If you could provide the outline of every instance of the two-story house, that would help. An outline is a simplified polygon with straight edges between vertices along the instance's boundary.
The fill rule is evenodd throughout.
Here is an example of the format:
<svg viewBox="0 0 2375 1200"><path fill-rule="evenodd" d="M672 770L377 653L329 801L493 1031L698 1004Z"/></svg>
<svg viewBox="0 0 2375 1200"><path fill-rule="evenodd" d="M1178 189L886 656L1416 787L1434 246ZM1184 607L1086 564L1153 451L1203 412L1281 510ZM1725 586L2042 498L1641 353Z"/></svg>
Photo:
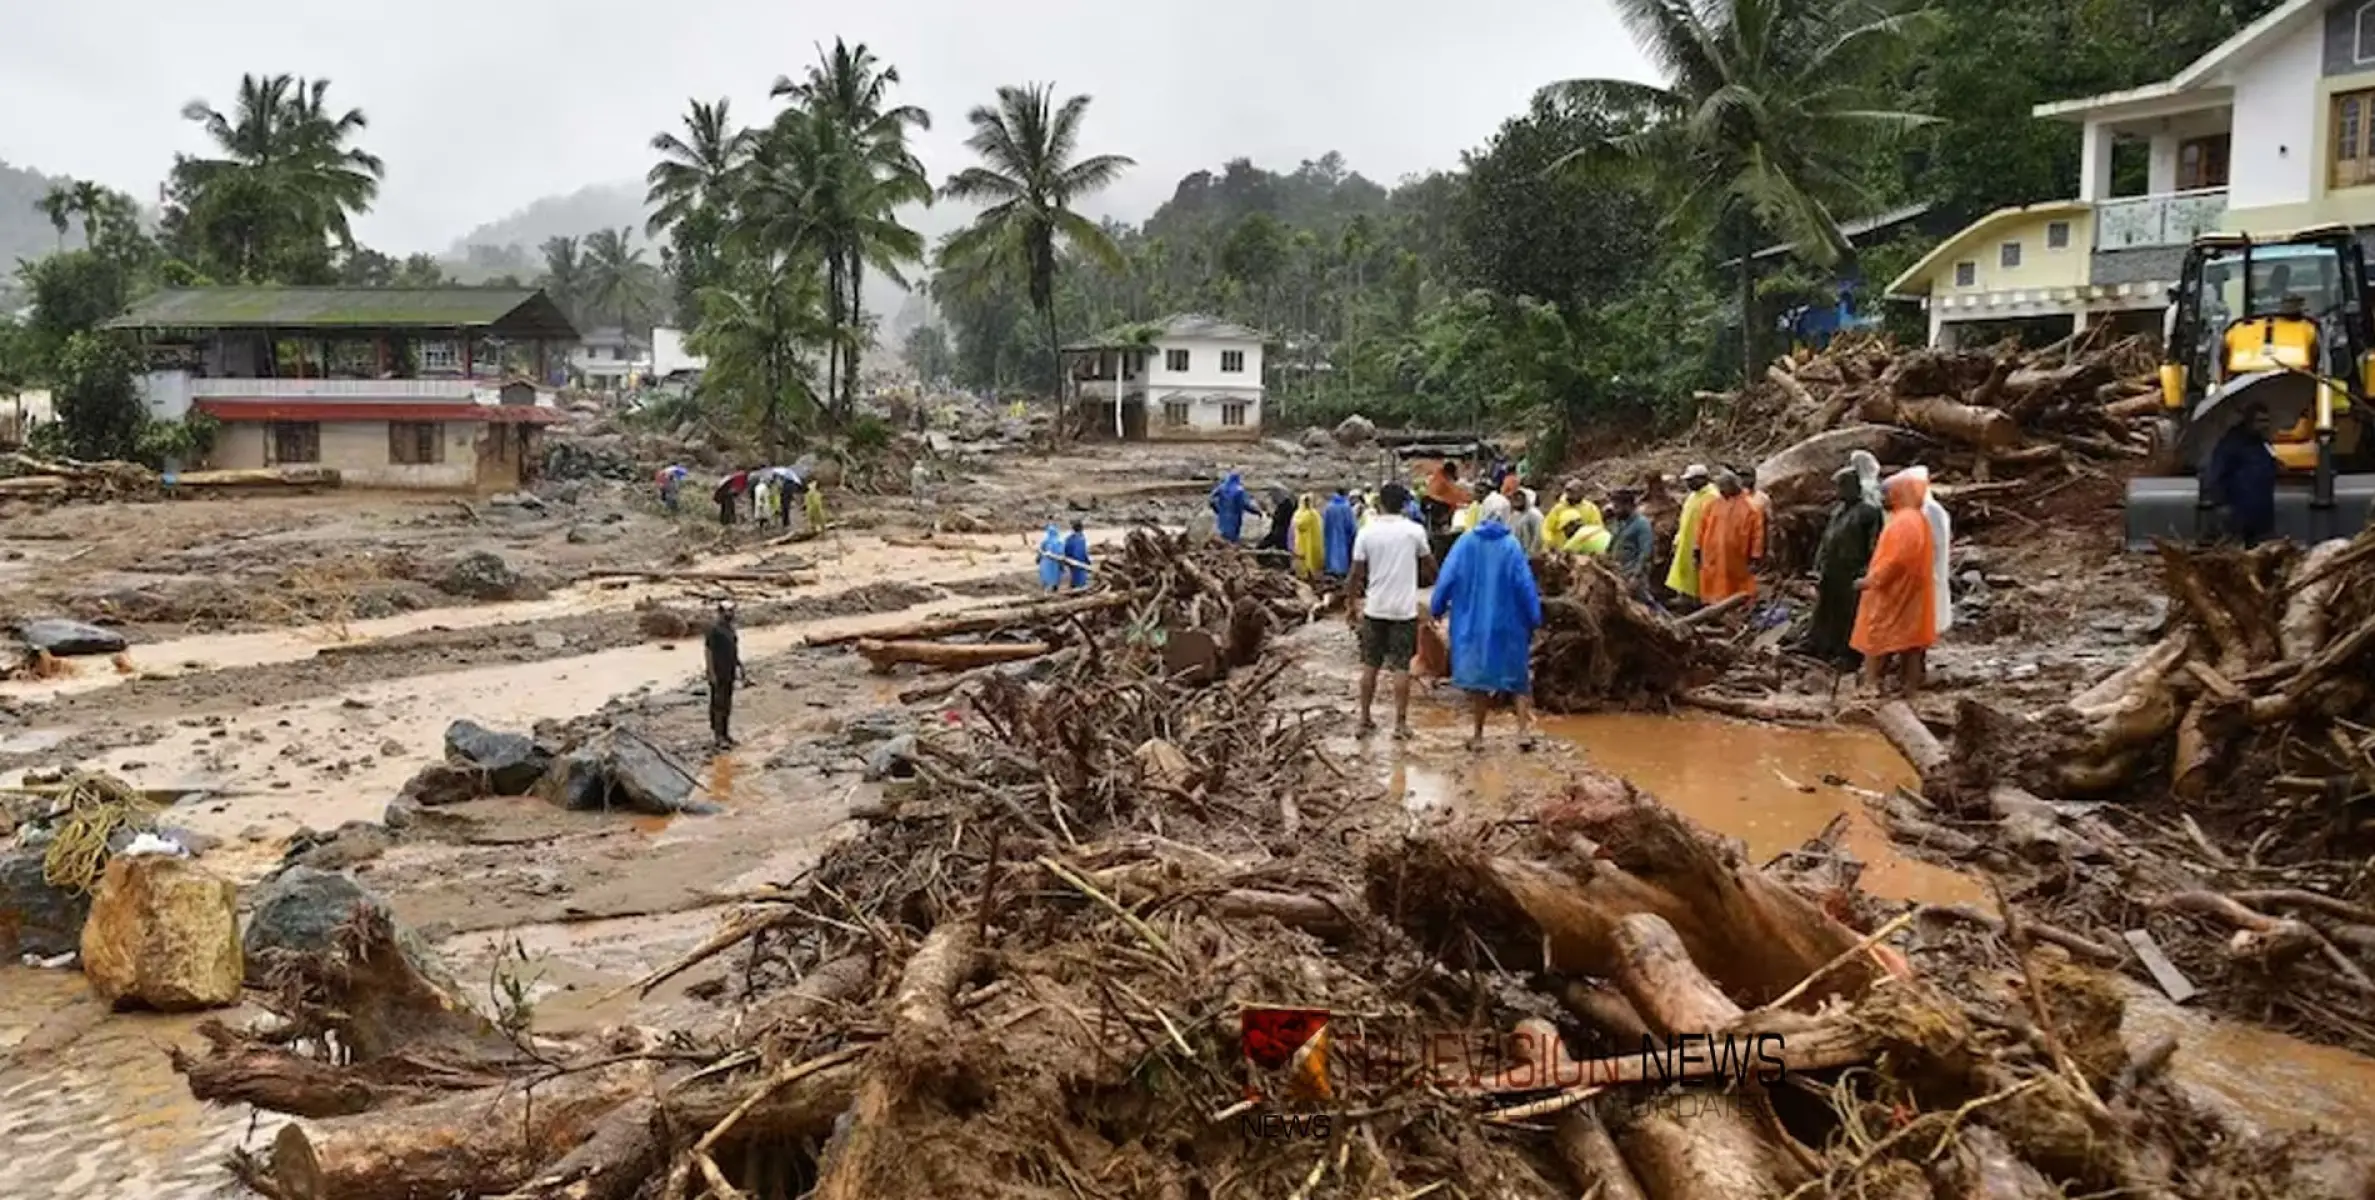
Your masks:
<svg viewBox="0 0 2375 1200"><path fill-rule="evenodd" d="M1177 314L1155 322L1120 327L1064 348L1070 403L1087 418L1088 428L1111 432L1116 438L1258 438L1263 422L1265 334L1239 325L1198 314Z"/></svg>
<svg viewBox="0 0 2375 1200"><path fill-rule="evenodd" d="M2076 196L1992 212L1948 239L1890 285L1889 296L1926 305L1933 344L1952 345L1966 333L1987 334L2018 322L2049 322L2081 329L2099 321L2156 333L2188 243L2204 232L2274 234L2324 224L2349 225L2375 246L2375 0L2288 0L2166 80L2120 92L2038 105L2034 115L2081 126L2082 154ZM2141 194L2114 194L2114 154L2122 143L2143 147L2146 181Z"/></svg>
<svg viewBox="0 0 2375 1200"><path fill-rule="evenodd" d="M570 367L582 387L595 392L617 392L628 386L640 365L644 365L642 343L621 327L603 327L586 332L570 359Z"/></svg>
<svg viewBox="0 0 2375 1200"><path fill-rule="evenodd" d="M551 391L538 385L579 337L560 308L538 289L471 288L240 287L167 288L146 296L107 326L140 345L147 365L138 385L151 418L177 421L196 411L222 423L200 467L227 468L314 464L335 469L349 486L427 489L508 489L520 486L538 456L538 429L563 419Z"/></svg>

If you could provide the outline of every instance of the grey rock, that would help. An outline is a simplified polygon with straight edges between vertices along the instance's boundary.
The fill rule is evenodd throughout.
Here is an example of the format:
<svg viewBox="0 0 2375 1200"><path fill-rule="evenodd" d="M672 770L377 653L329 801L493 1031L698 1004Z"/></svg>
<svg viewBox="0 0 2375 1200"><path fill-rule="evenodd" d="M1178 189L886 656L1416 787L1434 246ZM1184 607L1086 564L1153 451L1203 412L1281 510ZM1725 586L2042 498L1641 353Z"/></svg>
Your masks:
<svg viewBox="0 0 2375 1200"><path fill-rule="evenodd" d="M358 908L367 908L393 919L386 900L361 885L349 873L296 865L284 868L258 886L242 943L249 983L262 985L274 958L283 953L318 954L330 949L335 932L350 920ZM447 977L433 954L415 933L399 925L396 929L397 946L422 974L436 981Z"/></svg>
<svg viewBox="0 0 2375 1200"><path fill-rule="evenodd" d="M415 808L431 808L467 802L484 794L484 775L476 769L439 761L422 767L401 789L398 800Z"/></svg>
<svg viewBox="0 0 2375 1200"><path fill-rule="evenodd" d="M449 565L436 584L439 590L448 594L484 601L534 599L545 592L540 585L520 574L501 556L490 551L475 551L462 556Z"/></svg>
<svg viewBox="0 0 2375 1200"><path fill-rule="evenodd" d="M557 758L536 790L546 801L577 811L622 809L654 815L705 815L721 811L714 805L692 798L697 784L691 769L642 737L627 730L614 729Z"/></svg>
<svg viewBox="0 0 2375 1200"><path fill-rule="evenodd" d="M533 635L532 642L540 650L550 651L564 649L568 644L568 638L560 633L548 630L540 630Z"/></svg>
<svg viewBox="0 0 2375 1200"><path fill-rule="evenodd" d="M914 761L916 753L916 738L911 734L903 734L884 741L868 754L862 778L870 782L911 777L914 773Z"/></svg>
<svg viewBox="0 0 2375 1200"><path fill-rule="evenodd" d="M443 736L447 762L480 772L489 791L499 795L527 795L551 762L527 735L493 731L464 718L451 723Z"/></svg>
<svg viewBox="0 0 2375 1200"><path fill-rule="evenodd" d="M60 618L40 618L19 623L16 630L18 637L33 648L60 657L115 654L126 649L127 641L116 632L83 622Z"/></svg>
<svg viewBox="0 0 2375 1200"><path fill-rule="evenodd" d="M1377 433L1375 424L1363 416L1355 414L1339 422L1332 433L1337 444L1350 448L1362 446L1374 442Z"/></svg>
<svg viewBox="0 0 2375 1200"><path fill-rule="evenodd" d="M79 951L81 930L90 910L90 898L48 885L44 878L45 849L37 844L13 850L0 849L0 958L11 960L24 953L46 957Z"/></svg>
<svg viewBox="0 0 2375 1200"><path fill-rule="evenodd" d="M614 541L618 531L608 526L599 524L591 525L571 525L565 536L565 541L571 544L599 544Z"/></svg>
<svg viewBox="0 0 2375 1200"><path fill-rule="evenodd" d="M302 831L291 841L283 862L320 870L343 870L369 862L386 853L395 843L395 837L385 825L353 820L325 835Z"/></svg>
<svg viewBox="0 0 2375 1200"><path fill-rule="evenodd" d="M1326 450L1331 444L1333 435L1328 431L1314 427L1304 430L1298 439L1303 449L1311 450Z"/></svg>
<svg viewBox="0 0 2375 1200"><path fill-rule="evenodd" d="M844 719L841 728L842 734L853 744L863 744L887 740L913 732L914 717L902 708L878 708L859 713Z"/></svg>

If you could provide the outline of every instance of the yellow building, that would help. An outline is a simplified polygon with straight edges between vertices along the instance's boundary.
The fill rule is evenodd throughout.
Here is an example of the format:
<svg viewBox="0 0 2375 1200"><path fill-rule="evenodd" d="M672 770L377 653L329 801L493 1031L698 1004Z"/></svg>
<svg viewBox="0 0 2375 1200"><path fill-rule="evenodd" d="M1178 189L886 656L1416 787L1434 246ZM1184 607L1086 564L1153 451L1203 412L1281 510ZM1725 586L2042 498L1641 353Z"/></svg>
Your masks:
<svg viewBox="0 0 2375 1200"><path fill-rule="evenodd" d="M2050 321L2078 329L2106 319L2126 327L2158 329L2188 243L2203 232L2269 233L2330 222L2375 229L2375 0L2288 0L2167 80L2124 91L2036 106L2035 116L2082 126L2082 158L2076 196L1988 214L1948 240L1889 285L1889 298L1924 304L1934 344L1953 344L1965 334L2013 322ZM2113 151L2121 142L2146 146L2148 181L2139 195L2113 194Z"/></svg>

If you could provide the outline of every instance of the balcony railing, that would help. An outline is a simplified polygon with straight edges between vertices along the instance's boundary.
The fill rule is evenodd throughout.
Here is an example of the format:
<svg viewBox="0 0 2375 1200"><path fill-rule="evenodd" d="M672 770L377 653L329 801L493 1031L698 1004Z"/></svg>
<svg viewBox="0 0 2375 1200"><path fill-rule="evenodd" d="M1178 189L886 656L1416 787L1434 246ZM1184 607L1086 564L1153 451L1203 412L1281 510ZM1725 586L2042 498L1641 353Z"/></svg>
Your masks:
<svg viewBox="0 0 2375 1200"><path fill-rule="evenodd" d="M383 380L341 379L193 378L188 381L188 395L193 399L400 401L473 401L479 388L492 382L463 379L405 379Z"/></svg>
<svg viewBox="0 0 2375 1200"><path fill-rule="evenodd" d="M2200 235L2217 229L2227 209L2227 189L2217 188L2109 199L2095 203L2095 250L2110 251L2187 245Z"/></svg>

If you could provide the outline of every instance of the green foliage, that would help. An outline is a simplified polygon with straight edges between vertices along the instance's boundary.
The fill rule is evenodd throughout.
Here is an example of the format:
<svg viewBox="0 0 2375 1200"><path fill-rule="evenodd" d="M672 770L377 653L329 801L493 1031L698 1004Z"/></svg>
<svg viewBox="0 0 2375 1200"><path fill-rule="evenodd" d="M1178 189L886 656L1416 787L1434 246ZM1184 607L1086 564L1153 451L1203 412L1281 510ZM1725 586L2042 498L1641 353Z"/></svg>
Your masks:
<svg viewBox="0 0 2375 1200"><path fill-rule="evenodd" d="M878 454L889 446L894 436L894 431L891 425L883 419L870 415L860 415L851 422L846 433L846 444L853 453L864 455Z"/></svg>
<svg viewBox="0 0 2375 1200"><path fill-rule="evenodd" d="M948 380L954 368L955 362L946 332L937 325L922 325L911 330L902 344L902 355L909 367L928 385L938 385Z"/></svg>
<svg viewBox="0 0 2375 1200"><path fill-rule="evenodd" d="M61 347L54 366L56 422L65 452L80 459L114 459L138 457L140 432L148 419L135 382L142 365L137 351L123 341L97 333L82 332L71 335Z"/></svg>
<svg viewBox="0 0 2375 1200"><path fill-rule="evenodd" d="M350 144L369 124L360 108L334 113L326 99L329 81L282 76L243 75L231 112L218 111L200 99L184 107L182 116L201 125L214 145L213 156L178 155L169 178L166 228L178 254L217 278L247 282L328 283L337 279L333 250L353 246L349 215L365 212L376 199L385 168L378 158Z"/></svg>
<svg viewBox="0 0 2375 1200"><path fill-rule="evenodd" d="M191 462L204 459L220 432L221 422L208 414L194 410L179 421L143 420L134 438L134 455L138 460L160 468L167 462Z"/></svg>

